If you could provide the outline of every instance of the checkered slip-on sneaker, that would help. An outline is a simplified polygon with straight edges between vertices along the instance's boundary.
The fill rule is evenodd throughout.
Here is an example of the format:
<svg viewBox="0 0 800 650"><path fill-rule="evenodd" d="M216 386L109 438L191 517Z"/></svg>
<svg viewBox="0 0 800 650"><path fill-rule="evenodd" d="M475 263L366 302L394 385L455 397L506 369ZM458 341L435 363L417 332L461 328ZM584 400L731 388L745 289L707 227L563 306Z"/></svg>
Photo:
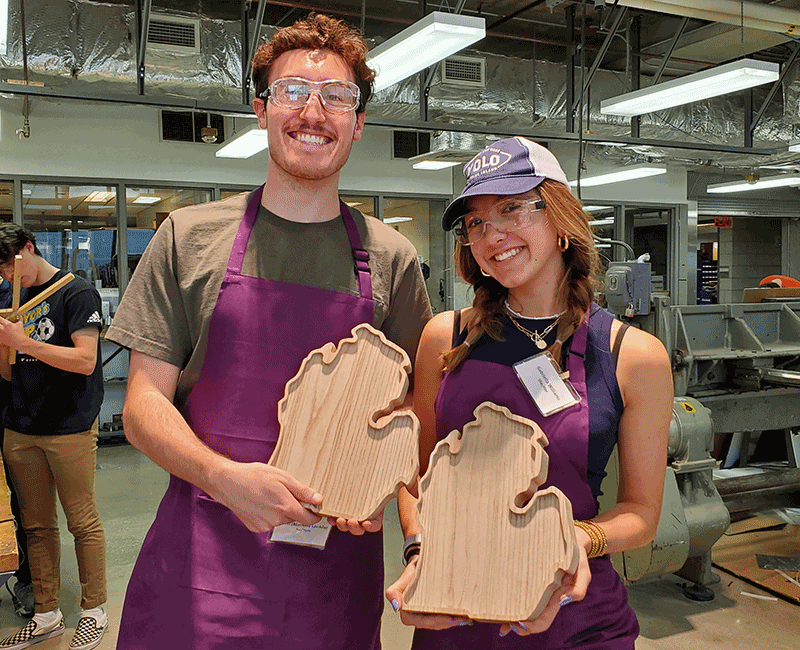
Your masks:
<svg viewBox="0 0 800 650"><path fill-rule="evenodd" d="M108 626L108 619L104 614L101 621L92 616L82 616L79 620L76 630L70 642L69 647L70 650L89 650L96 647L101 641Z"/></svg>
<svg viewBox="0 0 800 650"><path fill-rule="evenodd" d="M53 637L63 634L65 630L63 615L52 628L41 632L40 627L35 620L31 620L20 630L15 634L3 640L0 644L0 648L7 650L15 650L25 648Z"/></svg>

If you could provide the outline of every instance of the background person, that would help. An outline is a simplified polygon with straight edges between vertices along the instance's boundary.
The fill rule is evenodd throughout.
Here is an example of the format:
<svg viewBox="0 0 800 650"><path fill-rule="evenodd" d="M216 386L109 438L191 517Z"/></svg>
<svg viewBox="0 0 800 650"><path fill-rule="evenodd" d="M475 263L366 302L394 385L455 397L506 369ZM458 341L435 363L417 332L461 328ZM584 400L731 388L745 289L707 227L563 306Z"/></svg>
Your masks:
<svg viewBox="0 0 800 650"><path fill-rule="evenodd" d="M185 649L227 648L365 650L379 647L383 576L381 520L362 522L337 519L324 549L270 542L272 528L292 521L308 525L320 520L304 506L324 499L286 473L266 465L278 438L277 403L308 353L328 342L339 342L359 323L370 323L413 356L430 308L415 250L401 235L381 222L349 209L338 197L339 174L362 130L374 72L365 63L367 48L359 34L336 19L314 14L280 31L254 55L253 69L257 98L252 102L260 127L268 130L270 159L265 185L251 194L176 211L160 226L137 268L106 337L132 349L124 418L125 432L131 442L173 475L134 569L123 609L118 648Z"/></svg>
<svg viewBox="0 0 800 650"><path fill-rule="evenodd" d="M543 488L556 485L571 500L581 558L575 575L567 576L535 622L512 622L501 625L472 623L461 617L400 613L404 622L415 627L413 650L537 648L633 649L639 627L621 581L607 554L641 546L654 537L660 513L673 392L669 360L661 342L643 331L625 326L593 303L592 277L598 272L598 259L587 217L554 156L544 148L523 138L509 138L493 143L465 166L466 189L444 212L443 227L456 233L456 264L461 275L476 290L472 308L438 314L425 328L416 360L414 406L421 423L420 461L425 467L436 442L473 419L473 410L488 399L538 423L548 437L549 473ZM544 418L512 366L546 349L559 361L582 400ZM597 500L605 467L615 444L619 450L620 477L617 506L599 516ZM395 609L402 607L402 595L414 574L418 557L413 542L407 544L408 569L386 592ZM401 505L401 522L406 538L419 533L412 497L405 493Z"/></svg>
<svg viewBox="0 0 800 650"><path fill-rule="evenodd" d="M65 631L64 619L59 607L61 542L58 529L56 494L61 502L75 546L81 585L81 613L69 648L87 650L99 644L109 622L102 606L106 601L105 536L96 507L95 476L98 429L97 420L104 394L99 337L102 324L100 295L87 281L76 278L13 323L0 317L0 375L11 383L11 398L5 409L3 453L19 503L22 525L25 529L36 611L31 621L18 632L0 642L0 648L24 648ZM15 255L20 254L20 301L22 305L67 275L41 257L34 235L16 224L0 224L0 273L6 281L13 279ZM9 365L8 346L18 351L15 365Z"/></svg>

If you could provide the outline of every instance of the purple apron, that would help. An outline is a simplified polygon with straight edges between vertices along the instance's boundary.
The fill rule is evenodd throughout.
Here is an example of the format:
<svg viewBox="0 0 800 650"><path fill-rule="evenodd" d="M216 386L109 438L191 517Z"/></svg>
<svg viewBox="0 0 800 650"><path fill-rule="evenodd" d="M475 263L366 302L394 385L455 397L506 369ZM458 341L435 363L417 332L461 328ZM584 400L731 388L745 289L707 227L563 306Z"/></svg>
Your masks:
<svg viewBox="0 0 800 650"><path fill-rule="evenodd" d="M250 533L233 513L193 485L173 476L133 571L124 606L117 648L158 650L263 649L379 649L383 580L382 533L366 534L359 537L332 529L325 550L270 542L270 533ZM339 203L353 254L361 295L357 296L241 275L246 248L260 204L263 187L253 193L237 233L209 327L207 351L200 375L180 412L203 443L222 454L241 462L267 462L278 438L277 403L283 396L286 382L295 375L308 352L329 342L339 342L359 323L372 323L373 305L368 253L362 248L358 230L346 204Z"/></svg>
<svg viewBox="0 0 800 650"><path fill-rule="evenodd" d="M474 408L487 399L506 407L513 413L534 420L548 436L549 444L545 449L549 456L548 480L542 487L556 486L570 499L575 519L589 519L597 514L595 501L587 481L589 429L589 412L585 369L583 359L586 348L589 315L574 335L567 362L571 382L582 399L579 404L544 418L511 367L495 363L466 359L455 371L444 374L435 403L438 440L444 439L454 429L461 430L473 417ZM634 614L627 604L627 593L608 556L590 560L592 579L585 600L567 605L560 610L550 628L543 633L520 637L513 631L505 637L499 637L499 625L477 623L444 631L416 630L412 650L490 650L494 648L513 649L559 650L578 647L582 650L633 650L639 627Z"/></svg>

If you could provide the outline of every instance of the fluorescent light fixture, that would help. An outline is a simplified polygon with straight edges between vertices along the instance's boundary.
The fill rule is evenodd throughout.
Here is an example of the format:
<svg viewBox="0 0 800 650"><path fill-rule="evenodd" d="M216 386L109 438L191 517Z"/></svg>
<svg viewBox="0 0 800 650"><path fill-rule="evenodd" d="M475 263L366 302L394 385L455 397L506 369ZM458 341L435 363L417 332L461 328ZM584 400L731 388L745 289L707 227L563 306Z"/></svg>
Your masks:
<svg viewBox="0 0 800 650"><path fill-rule="evenodd" d="M8 32L9 0L0 0L0 56L4 56L7 54Z"/></svg>
<svg viewBox="0 0 800 650"><path fill-rule="evenodd" d="M141 195L132 201L135 204L153 204L158 202L162 200L161 197L149 195Z"/></svg>
<svg viewBox="0 0 800 650"><path fill-rule="evenodd" d="M615 221L613 217L608 218L594 220L591 220L588 222L590 226L600 227L601 226L613 225Z"/></svg>
<svg viewBox="0 0 800 650"><path fill-rule="evenodd" d="M613 210L613 206L587 205L589 206L583 206L583 210L586 212L596 212L609 211Z"/></svg>
<svg viewBox="0 0 800 650"><path fill-rule="evenodd" d="M427 160L423 160L412 165L413 169L422 170L439 170L459 165L459 161L447 161Z"/></svg>
<svg viewBox="0 0 800 650"><path fill-rule="evenodd" d="M728 193L768 189L777 187L800 186L800 174L782 175L762 177L754 181L743 180L709 185L705 190L709 193Z"/></svg>
<svg viewBox="0 0 800 650"><path fill-rule="evenodd" d="M218 149L216 152L216 157L231 158L248 158L268 148L268 130L262 129L257 125L253 126L245 130L237 137Z"/></svg>
<svg viewBox="0 0 800 650"><path fill-rule="evenodd" d="M115 210L116 207L114 203L110 205L91 205L87 206L89 210Z"/></svg>
<svg viewBox="0 0 800 650"><path fill-rule="evenodd" d="M25 211L48 211L59 210L65 209L65 206L59 205L51 205L39 204L33 205L29 204L25 206Z"/></svg>
<svg viewBox="0 0 800 650"><path fill-rule="evenodd" d="M368 63L377 73L374 83L374 90L379 91L415 74L480 40L485 37L485 20L480 18L434 11L372 50L368 56Z"/></svg>
<svg viewBox="0 0 800 650"><path fill-rule="evenodd" d="M647 164L629 166L620 170L592 176L582 177L580 183L581 187L590 187L621 182L659 175L667 173L666 167ZM569 183L573 187L578 185L578 180L574 180Z"/></svg>
<svg viewBox="0 0 800 650"><path fill-rule="evenodd" d="M601 101L600 113L606 115L635 116L735 92L776 81L779 77L779 64L748 59L743 59L625 94Z"/></svg>
<svg viewBox="0 0 800 650"><path fill-rule="evenodd" d="M92 203L105 203L115 197L115 192L111 191L93 191L86 197L85 201Z"/></svg>
<svg viewBox="0 0 800 650"><path fill-rule="evenodd" d="M406 222L414 220L410 217L389 217L384 219L384 223L391 224Z"/></svg>

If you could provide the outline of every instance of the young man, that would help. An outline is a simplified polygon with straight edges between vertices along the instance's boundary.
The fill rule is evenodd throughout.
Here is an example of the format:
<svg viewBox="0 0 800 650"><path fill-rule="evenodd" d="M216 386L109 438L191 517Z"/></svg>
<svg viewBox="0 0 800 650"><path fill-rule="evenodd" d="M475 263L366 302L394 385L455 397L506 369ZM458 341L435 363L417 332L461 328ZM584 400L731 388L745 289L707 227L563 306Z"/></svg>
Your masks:
<svg viewBox="0 0 800 650"><path fill-rule="evenodd" d="M378 648L383 575L381 521L335 521L324 549L270 541L272 528L292 521L309 526L320 519L304 506L320 503L322 497L286 473L266 465L278 436L277 403L308 352L330 341L339 342L359 323L369 322L414 357L421 331L431 312L415 249L394 230L349 208L337 198L340 171L362 131L374 73L366 66L366 46L358 33L328 16L314 15L280 31L257 52L253 65L257 97L252 103L261 127L268 130L270 162L265 185L251 194L176 211L160 227L134 274L107 337L132 349L124 421L127 438L173 476L134 569L124 607L117 649L360 649Z"/></svg>
<svg viewBox="0 0 800 650"><path fill-rule="evenodd" d="M99 644L108 625L102 605L106 602L105 535L97 512L94 487L97 441L97 419L103 399L103 381L99 343L101 301L98 292L87 282L77 277L13 323L0 317L0 375L11 382L11 397L4 416L5 431L3 453L19 501L22 525L25 530L35 599L35 613L29 624L0 643L0 648L21 649L65 632L64 620L58 602L60 587L60 539L57 523L56 492L63 507L75 544L82 591L80 618L69 648L87 650ZM20 301L22 305L51 286L67 274L50 264L39 254L34 235L16 224L0 224L0 275L9 282L13 279L15 256L20 254ZM9 348L16 350L16 363L9 365Z"/></svg>

